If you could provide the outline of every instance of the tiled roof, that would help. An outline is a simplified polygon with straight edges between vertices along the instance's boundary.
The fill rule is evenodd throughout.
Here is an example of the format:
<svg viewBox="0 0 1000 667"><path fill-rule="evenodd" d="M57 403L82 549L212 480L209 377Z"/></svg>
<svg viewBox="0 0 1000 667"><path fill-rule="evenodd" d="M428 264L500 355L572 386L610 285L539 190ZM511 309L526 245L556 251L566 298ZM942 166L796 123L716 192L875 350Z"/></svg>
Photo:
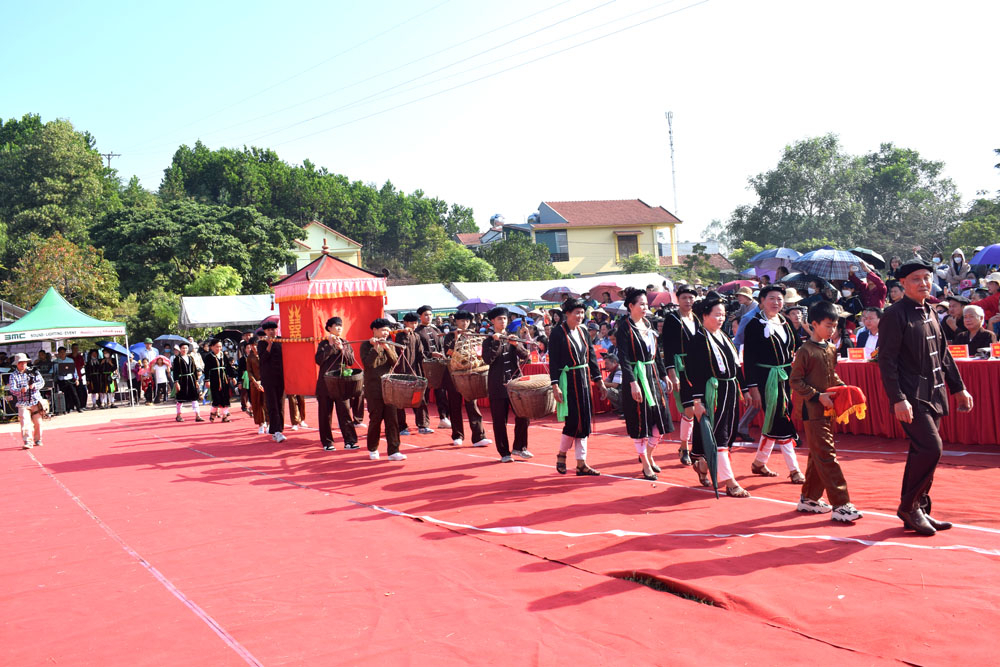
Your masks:
<svg viewBox="0 0 1000 667"><path fill-rule="evenodd" d="M724 256L718 253L715 253L708 256L710 265L719 270L735 270L734 265ZM675 266L671 261L670 255L666 255L659 258L660 266ZM678 255L678 260L677 265L681 265L685 262L686 255Z"/></svg>
<svg viewBox="0 0 1000 667"><path fill-rule="evenodd" d="M463 245L480 245L483 233L477 232L475 233L460 233L454 234L458 242Z"/></svg>
<svg viewBox="0 0 1000 667"><path fill-rule="evenodd" d="M663 207L652 207L639 199L629 200L609 200L587 201L543 202L564 218L568 223L550 223L533 225L535 229L551 229L569 227L658 225L679 224L680 220Z"/></svg>

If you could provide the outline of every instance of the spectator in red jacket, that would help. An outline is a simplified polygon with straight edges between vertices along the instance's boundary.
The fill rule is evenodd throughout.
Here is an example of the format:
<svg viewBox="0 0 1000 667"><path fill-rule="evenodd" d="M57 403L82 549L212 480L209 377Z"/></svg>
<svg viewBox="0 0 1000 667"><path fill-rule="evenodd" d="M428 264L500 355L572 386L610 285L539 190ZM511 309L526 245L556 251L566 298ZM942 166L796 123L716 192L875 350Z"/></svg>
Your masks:
<svg viewBox="0 0 1000 667"><path fill-rule="evenodd" d="M862 264L867 273L864 279L858 277L855 273L859 270L859 266L852 266L849 278L856 288L858 293L857 295L861 300L865 308L884 308L887 292L887 286L870 265L862 261Z"/></svg>

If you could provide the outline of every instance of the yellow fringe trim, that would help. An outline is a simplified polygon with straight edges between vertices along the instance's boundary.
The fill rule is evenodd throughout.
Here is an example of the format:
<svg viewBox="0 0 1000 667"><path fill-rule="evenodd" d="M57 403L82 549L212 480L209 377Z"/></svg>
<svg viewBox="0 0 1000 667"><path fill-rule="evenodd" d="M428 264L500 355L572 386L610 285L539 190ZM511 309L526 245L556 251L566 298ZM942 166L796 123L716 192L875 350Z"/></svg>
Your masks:
<svg viewBox="0 0 1000 667"><path fill-rule="evenodd" d="M824 416L831 417L835 417L835 421L840 424L847 424L851 415L855 415L859 421L866 419L867 407L864 403L860 405L853 405L846 411L840 415L836 415L835 410L831 409L826 409L824 412Z"/></svg>

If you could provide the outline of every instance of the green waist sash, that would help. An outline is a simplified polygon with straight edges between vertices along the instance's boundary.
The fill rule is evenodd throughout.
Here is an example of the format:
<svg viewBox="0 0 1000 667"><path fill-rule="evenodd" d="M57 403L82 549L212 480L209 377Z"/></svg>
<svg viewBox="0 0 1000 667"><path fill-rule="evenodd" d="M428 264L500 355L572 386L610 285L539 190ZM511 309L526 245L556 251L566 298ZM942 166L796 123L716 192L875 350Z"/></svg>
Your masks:
<svg viewBox="0 0 1000 667"><path fill-rule="evenodd" d="M681 380L681 376L685 371L684 358L687 356L686 353L674 354L674 361L675 373L678 378L678 386ZM684 415L684 409L680 397L680 386L674 388L674 398L676 407L679 415Z"/></svg>
<svg viewBox="0 0 1000 667"><path fill-rule="evenodd" d="M656 404L651 390L645 368L655 363L655 360L643 361L630 362L634 375L641 388L646 404L653 407Z"/></svg>
<svg viewBox="0 0 1000 667"><path fill-rule="evenodd" d="M766 404L765 413L765 417L762 434L766 434L770 431L777 405L776 405L779 387L779 382L787 381L789 376L787 370L791 364L768 365L758 363L757 367L769 369L768 375L765 386L764 400Z"/></svg>
<svg viewBox="0 0 1000 667"><path fill-rule="evenodd" d="M567 400L568 384L568 372L587 368L587 363L575 366L567 366L562 368L559 375L558 384L562 397L562 401L557 404L557 421L564 422L569 413Z"/></svg>
<svg viewBox="0 0 1000 667"><path fill-rule="evenodd" d="M712 377L707 380L704 396L704 400L706 408L707 416L714 429L714 416L717 409L718 393L719 382L734 382L737 378L722 378Z"/></svg>

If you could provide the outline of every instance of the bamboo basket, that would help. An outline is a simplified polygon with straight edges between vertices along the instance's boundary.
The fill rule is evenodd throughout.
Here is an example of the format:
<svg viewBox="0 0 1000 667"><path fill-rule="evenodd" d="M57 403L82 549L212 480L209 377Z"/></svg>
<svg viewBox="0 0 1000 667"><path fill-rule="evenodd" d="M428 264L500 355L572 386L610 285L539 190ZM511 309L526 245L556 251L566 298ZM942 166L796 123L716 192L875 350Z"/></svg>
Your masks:
<svg viewBox="0 0 1000 667"><path fill-rule="evenodd" d="M424 393L428 385L427 379L419 376L406 374L386 374L381 379L382 395L385 403L401 409L418 407L422 403Z"/></svg>
<svg viewBox="0 0 1000 667"><path fill-rule="evenodd" d="M442 386L445 374L449 366L447 360L429 359L422 362L422 370L424 375L427 379L429 385L432 389L436 389Z"/></svg>
<svg viewBox="0 0 1000 667"><path fill-rule="evenodd" d="M466 401L473 401L488 396L487 379L489 367L484 366L466 371L452 371L451 375L453 383Z"/></svg>
<svg viewBox="0 0 1000 667"><path fill-rule="evenodd" d="M556 411L556 402L552 391L550 376L545 374L536 374L514 379L507 383L506 388L514 414L518 417L532 419L544 417Z"/></svg>
<svg viewBox="0 0 1000 667"><path fill-rule="evenodd" d="M360 395L362 391L363 381L363 373L361 369L356 369L350 368L345 370L351 371L351 375L343 376L339 367L324 375L324 381L328 395L335 401L348 400Z"/></svg>

